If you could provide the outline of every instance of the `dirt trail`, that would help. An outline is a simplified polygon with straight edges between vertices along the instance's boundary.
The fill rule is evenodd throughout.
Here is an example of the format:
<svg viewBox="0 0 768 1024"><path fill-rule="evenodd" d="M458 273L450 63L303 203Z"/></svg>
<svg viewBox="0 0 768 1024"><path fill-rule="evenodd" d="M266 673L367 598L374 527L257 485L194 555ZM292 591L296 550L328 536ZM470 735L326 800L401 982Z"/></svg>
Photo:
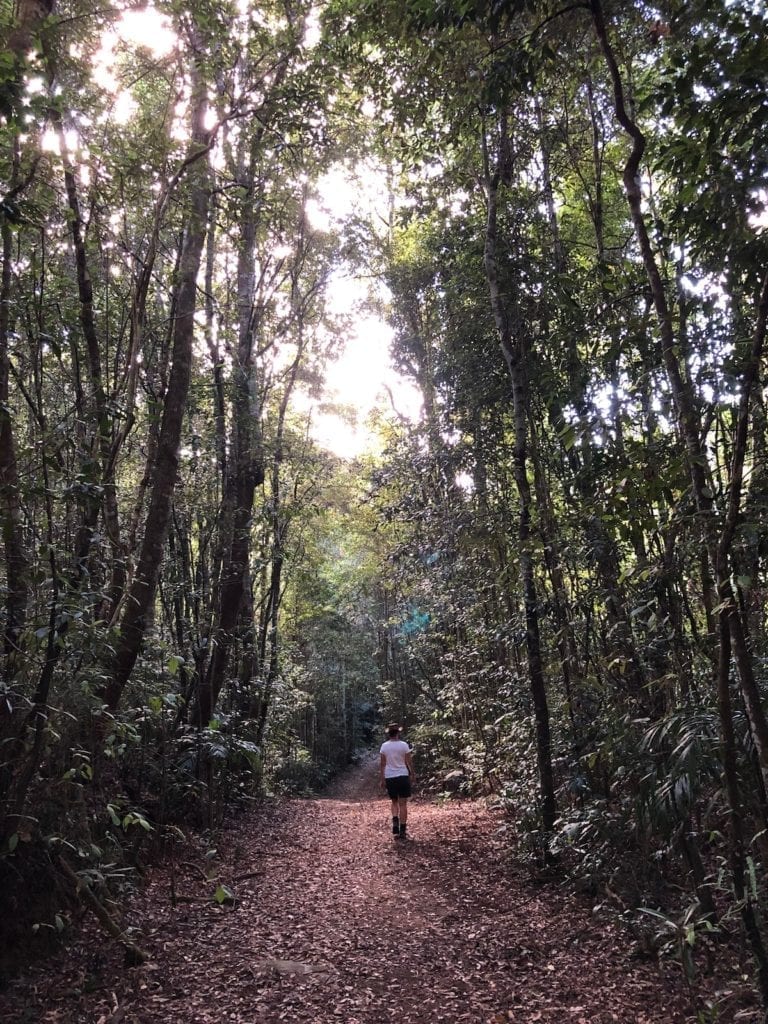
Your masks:
<svg viewBox="0 0 768 1024"><path fill-rule="evenodd" d="M413 801L409 842L395 842L389 833L388 803L379 795L375 761L348 775L326 798L290 802L250 815L227 833L219 879L236 894L235 907L217 907L209 898L214 886L189 864L176 886L186 902L170 906L168 868L157 869L132 907L131 923L140 925L153 961L139 968L125 968L97 935L86 937L55 970L20 980L0 1002L0 1018L15 1024L40 1021L61 1024L260 1024L280 1021L355 1024L434 1022L592 1024L670 1024L690 1019L674 964L663 968L633 958L625 939L553 886L537 887L514 863L497 831L500 823L478 803Z"/></svg>

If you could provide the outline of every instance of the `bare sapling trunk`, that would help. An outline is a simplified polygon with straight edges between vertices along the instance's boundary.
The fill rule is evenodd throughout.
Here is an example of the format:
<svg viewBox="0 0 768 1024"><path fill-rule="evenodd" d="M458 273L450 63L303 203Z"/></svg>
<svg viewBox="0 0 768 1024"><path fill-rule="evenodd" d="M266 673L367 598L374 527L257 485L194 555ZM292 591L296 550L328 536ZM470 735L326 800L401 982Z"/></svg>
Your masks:
<svg viewBox="0 0 768 1024"><path fill-rule="evenodd" d="M12 288L12 230L6 218L2 219L2 266L0 284L0 522L5 563L6 592L1 681L8 689L19 668L19 641L26 621L28 594L28 561L23 540L19 483L12 415L9 403L9 382L10 362L8 350ZM12 713L13 705L7 694L0 696L0 719Z"/></svg>
<svg viewBox="0 0 768 1024"><path fill-rule="evenodd" d="M211 144L211 133L203 126L208 103L206 86L199 69L194 68L191 107L192 128L189 153L186 161L189 172L189 203L181 252L172 346L172 363L157 443L145 529L134 575L120 621L120 640L113 658L111 679L105 688L104 697L109 709L117 708L123 688L130 676L142 645L155 596L159 571L169 525L173 494L178 473L179 446L191 375L197 294L197 281L207 229L210 188L208 155Z"/></svg>
<svg viewBox="0 0 768 1024"><path fill-rule="evenodd" d="M74 584L78 586L87 572L86 568L93 536L96 531L99 514L102 513L112 553L113 603L122 591L125 577L125 563L120 537L120 530L112 453L112 424L108 409L108 397L104 386L100 339L95 316L93 284L86 247L85 231L76 179L76 173L68 155L61 118L57 113L54 120L59 136L64 172L65 189L70 212L69 223L74 253L80 309L80 321L85 347L91 394L91 409L95 436L88 456L95 463L97 476L91 483L100 485L103 498L99 498L95 486L90 492L90 498L84 502L84 519L75 553Z"/></svg>
<svg viewBox="0 0 768 1024"><path fill-rule="evenodd" d="M205 725L211 718L224 681L226 667L239 619L249 564L251 529L255 489L265 480L258 382L256 378L256 347L259 323L255 308L255 258L256 214L254 208L254 154L252 150L247 166L240 166L240 179L248 188L242 215L237 277L239 330L237 354L234 368L231 459L224 480L224 498L222 514L222 528L225 533L226 549L223 553L216 625L211 642L211 654L205 674L200 680L194 719L197 725Z"/></svg>
<svg viewBox="0 0 768 1024"><path fill-rule="evenodd" d="M266 668L258 703L256 741L260 745L265 734L273 692L280 671L280 611L284 590L282 579L284 566L289 522L283 504L281 485L281 470L284 454L285 421L289 403L305 351L304 318L306 314L306 305L319 288L319 282L308 289L307 296L302 299L299 284L302 266L311 245L311 239L305 236L306 223L303 216L300 221L293 268L291 274L291 309L298 336L295 358L287 371L278 411L271 474L271 505L272 513L269 587L259 643L259 659L261 666Z"/></svg>
<svg viewBox="0 0 768 1024"><path fill-rule="evenodd" d="M214 367L218 459L223 478L220 549L220 575L216 598L216 618L211 643L210 659L199 681L194 719L198 725L205 725L211 718L224 683L227 666L241 615L245 583L249 576L251 529L255 489L264 482L265 475L261 423L261 404L263 397L258 379L257 353L260 318L257 306L256 249L258 218L261 196L257 196L255 168L264 133L277 104L281 87L296 51L293 45L287 47L273 70L255 122L260 126L243 138L238 149L237 176L246 193L243 200L237 270L238 344L233 374L234 378L231 438L231 461L227 461L223 435L224 416L219 367ZM277 277L275 273L270 286L276 287ZM265 283L263 274L258 288ZM246 66L246 75L254 70Z"/></svg>
<svg viewBox="0 0 768 1024"><path fill-rule="evenodd" d="M532 495L528 475L528 440L529 392L526 361L526 340L522 316L512 297L505 302L499 280L498 265L498 197L501 175L499 168L490 171L485 135L483 141L488 211L484 255L485 270L493 313L502 351L511 377L515 433L514 456L514 473L520 505L518 528L520 575L526 627L526 647L530 686L534 712L542 823L547 831L552 829L556 816L556 802L552 760L550 722L544 676L539 625L540 614L531 544ZM508 160L509 142L506 123L502 123L499 164Z"/></svg>
<svg viewBox="0 0 768 1024"><path fill-rule="evenodd" d="M14 732L5 752L6 763L10 768L0 779L0 843L13 833L24 816L29 789L42 760L50 710L49 699L55 671L62 650L58 622L61 609L60 594L61 590L60 575L56 556L54 518L48 455L43 451L42 466L46 528L44 536L50 573L45 651L30 707L25 716L14 728ZM36 371L37 407L42 412L43 406L41 366Z"/></svg>
<svg viewBox="0 0 768 1024"><path fill-rule="evenodd" d="M285 420L289 399L294 386L303 351L303 340L300 340L295 359L289 370L279 409L274 452L271 470L271 502L272 512L269 586L260 642L260 663L266 670L260 695L257 716L256 743L262 743L265 732L274 688L277 681L280 667L280 610L283 593L282 577L285 560L285 548L288 532L288 522L282 505L281 482Z"/></svg>

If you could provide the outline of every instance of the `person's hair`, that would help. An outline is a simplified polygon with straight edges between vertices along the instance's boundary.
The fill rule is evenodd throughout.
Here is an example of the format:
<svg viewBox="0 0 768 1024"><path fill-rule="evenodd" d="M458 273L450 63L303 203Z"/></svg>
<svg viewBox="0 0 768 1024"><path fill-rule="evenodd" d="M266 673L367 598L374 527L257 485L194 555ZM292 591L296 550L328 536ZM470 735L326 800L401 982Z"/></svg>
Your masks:
<svg viewBox="0 0 768 1024"><path fill-rule="evenodd" d="M387 733L389 738L393 738L397 736L400 732L402 727L397 723L390 723L387 727Z"/></svg>

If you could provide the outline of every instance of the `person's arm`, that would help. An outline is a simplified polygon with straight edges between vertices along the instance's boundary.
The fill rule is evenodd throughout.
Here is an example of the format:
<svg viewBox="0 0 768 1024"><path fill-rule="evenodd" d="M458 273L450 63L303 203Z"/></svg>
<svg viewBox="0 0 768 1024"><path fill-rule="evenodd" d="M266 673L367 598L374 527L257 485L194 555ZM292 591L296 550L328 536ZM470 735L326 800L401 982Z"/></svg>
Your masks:
<svg viewBox="0 0 768 1024"><path fill-rule="evenodd" d="M385 753L380 753L380 783L382 788L385 788L385 779L386 757Z"/></svg>
<svg viewBox="0 0 768 1024"><path fill-rule="evenodd" d="M405 756L405 761L410 775L411 781L415 781L415 773L413 763L413 756L410 750Z"/></svg>

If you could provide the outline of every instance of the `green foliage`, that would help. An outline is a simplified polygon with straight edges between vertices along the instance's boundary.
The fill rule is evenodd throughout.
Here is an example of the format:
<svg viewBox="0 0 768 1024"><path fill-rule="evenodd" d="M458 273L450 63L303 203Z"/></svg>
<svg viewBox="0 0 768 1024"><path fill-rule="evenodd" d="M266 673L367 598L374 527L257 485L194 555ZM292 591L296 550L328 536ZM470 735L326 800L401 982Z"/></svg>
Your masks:
<svg viewBox="0 0 768 1024"><path fill-rule="evenodd" d="M676 131L661 139L659 150L660 172L670 175L669 229L684 237L692 259L699 262L705 272L716 273L727 263L750 278L765 261L765 241L760 232L750 229L749 221L764 212L764 192L768 171L762 140L768 120L768 103L762 78L754 71L766 61L766 15L747 2L724 5L688 5L677 14L675 29L653 97L662 118L675 117ZM681 35L692 23L698 26L694 37L683 47Z"/></svg>
<svg viewBox="0 0 768 1024"><path fill-rule="evenodd" d="M766 18L751 2L671 4L663 11L607 4L607 41L596 36L595 7L470 0L334 1L322 9L320 40L301 38L310 5L262 4L257 18L231 4L168 9L178 43L163 57L122 39L111 63L123 100L91 73L106 30L118 26L118 9L43 26L41 53L0 57L0 214L3 266L0 326L0 465L2 680L0 720L0 878L5 922L36 919L40 943L68 930L71 914L46 885L63 850L80 877L102 894L127 894L142 860L187 821L208 830L265 793L311 793L375 740L382 718L404 721L425 779L458 771L465 790L489 793L506 812L506 832L537 864L558 865L643 935L638 908L653 908L650 949L669 946L686 967L716 921L757 906L766 868L764 787L768 770L759 728L766 687L766 421L761 383L767 177ZM374 302L394 329L393 363L424 397L420 423L379 419L381 454L345 464L312 442L305 411L347 326L327 298L339 272L384 283ZM174 348L188 237L206 228L206 250L196 286L189 374L172 507L156 516L157 455L184 355ZM381 166L393 193L386 225L356 216L326 232L309 216L325 173L339 161L351 181ZM158 584L138 625L129 620L138 553L158 529ZM639 213L627 205L628 116L645 141ZM186 111L197 81L211 107L192 150ZM542 830L542 766L551 768L560 817ZM115 697L116 653L136 639L142 648ZM621 79L627 117L616 116L616 74ZM228 905L235 895L220 885L210 899Z"/></svg>
<svg viewBox="0 0 768 1024"><path fill-rule="evenodd" d="M226 886L222 884L219 884L213 895L213 899L219 906L226 905L234 905L235 901L235 897L231 890Z"/></svg>

